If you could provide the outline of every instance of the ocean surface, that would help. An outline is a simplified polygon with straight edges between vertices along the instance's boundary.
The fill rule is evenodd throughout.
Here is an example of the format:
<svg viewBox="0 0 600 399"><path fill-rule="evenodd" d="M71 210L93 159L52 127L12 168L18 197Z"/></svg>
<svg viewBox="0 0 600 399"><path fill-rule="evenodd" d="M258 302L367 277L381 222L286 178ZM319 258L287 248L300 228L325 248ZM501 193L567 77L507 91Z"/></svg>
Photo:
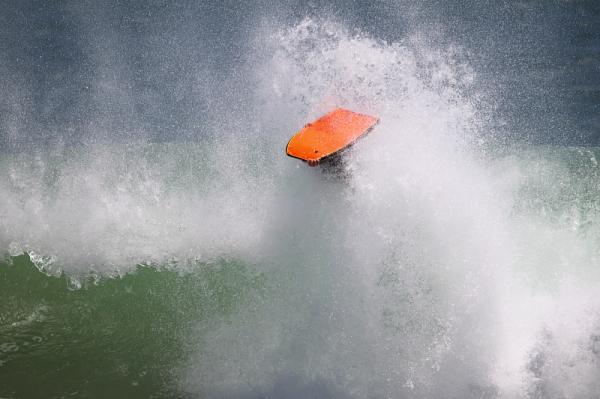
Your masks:
<svg viewBox="0 0 600 399"><path fill-rule="evenodd" d="M255 1L14 1L0 6L0 398L224 398L600 399L600 3L596 1ZM285 143L303 124L339 106L380 117L380 124L346 154L342 176L311 168L285 155Z"/></svg>

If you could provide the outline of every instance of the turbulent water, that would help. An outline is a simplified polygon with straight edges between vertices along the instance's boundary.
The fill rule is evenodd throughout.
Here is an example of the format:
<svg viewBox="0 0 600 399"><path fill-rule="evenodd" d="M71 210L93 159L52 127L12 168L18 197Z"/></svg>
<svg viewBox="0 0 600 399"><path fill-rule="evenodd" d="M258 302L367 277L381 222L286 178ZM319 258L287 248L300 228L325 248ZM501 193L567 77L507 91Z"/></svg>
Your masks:
<svg viewBox="0 0 600 399"><path fill-rule="evenodd" d="M600 392L600 151L596 145L599 83L587 73L598 69L598 6L588 2L494 5L382 2L371 5L354 3L261 5L164 3L66 3L62 6L11 5L2 15L9 40L23 32L18 18L31 19L22 44L0 47L0 75L5 88L0 110L0 398L75 397L296 398L599 398ZM344 174L331 174L284 156L285 143L296 129L338 105L380 117L380 125L346 154ZM573 51L563 35L577 25L581 34ZM39 53L43 62L20 65ZM455 25L458 11L466 13L461 25ZM575 113L569 106L576 97L580 103Z"/></svg>

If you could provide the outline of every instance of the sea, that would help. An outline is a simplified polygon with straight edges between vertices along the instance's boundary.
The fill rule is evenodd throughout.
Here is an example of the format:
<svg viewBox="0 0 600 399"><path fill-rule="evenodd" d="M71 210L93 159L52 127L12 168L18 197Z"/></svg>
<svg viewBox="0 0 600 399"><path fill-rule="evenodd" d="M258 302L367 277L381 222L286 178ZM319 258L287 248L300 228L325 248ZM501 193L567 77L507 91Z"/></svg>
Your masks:
<svg viewBox="0 0 600 399"><path fill-rule="evenodd" d="M0 0L0 398L369 399L600 399L600 3L596 0L256 0L252 1L116 0ZM343 173L332 173L286 156L286 143L303 125L339 106L380 118L379 125L344 154Z"/></svg>

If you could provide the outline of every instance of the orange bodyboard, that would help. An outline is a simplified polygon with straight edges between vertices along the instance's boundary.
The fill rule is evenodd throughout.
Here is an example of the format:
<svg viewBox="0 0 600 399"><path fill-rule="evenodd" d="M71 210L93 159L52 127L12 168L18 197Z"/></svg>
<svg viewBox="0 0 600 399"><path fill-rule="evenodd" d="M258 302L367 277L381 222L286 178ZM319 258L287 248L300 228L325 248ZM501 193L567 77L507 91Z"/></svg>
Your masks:
<svg viewBox="0 0 600 399"><path fill-rule="evenodd" d="M316 162L347 147L355 142L359 138L369 132L378 122L378 118L353 112L342 108L338 108L313 122L306 125L289 140L287 147L287 154L292 157L298 158L305 161L312 162Z"/></svg>

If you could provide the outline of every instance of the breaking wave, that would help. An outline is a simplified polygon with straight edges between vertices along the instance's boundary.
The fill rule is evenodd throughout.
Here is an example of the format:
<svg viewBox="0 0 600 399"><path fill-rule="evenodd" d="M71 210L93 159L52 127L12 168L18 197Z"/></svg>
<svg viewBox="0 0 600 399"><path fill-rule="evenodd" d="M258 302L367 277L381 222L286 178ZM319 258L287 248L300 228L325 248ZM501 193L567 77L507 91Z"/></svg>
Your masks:
<svg viewBox="0 0 600 399"><path fill-rule="evenodd" d="M103 309L97 302L111 299L111 284L119 293L137 287L162 294L135 296L144 306L130 309L125 293L115 306L135 313L152 307L160 321L143 323L161 331L148 340L150 347L176 343L175 361L165 362L164 385L191 397L471 398L591 398L600 391L600 302L597 298L599 250L598 149L504 146L492 128L493 104L459 46L436 48L418 33L398 42L385 42L331 20L305 19L290 27L273 29L267 22L251 38L254 54L217 96L216 115L203 115L207 134L195 142L92 141L78 145L55 145L0 156L0 248L9 256L0 269L15 285L25 277L12 268L25 268L24 252L48 281L66 281L51 288L65 297L53 302L41 294L3 318L0 333L6 343L21 329L34 329L42 335L51 321L83 322L66 310L79 300L84 309ZM380 117L382 123L347 154L345 177L332 176L285 157L283 150L291 132L337 105ZM136 359L160 360L141 349L103 366L121 379L141 380L121 368ZM124 334L113 335L115 346L130 342L137 329L120 318L97 328L128 328ZM18 369L20 359L12 346L0 346L0 368ZM176 339L163 331L171 325L178 330ZM179 311L183 319L159 318ZM72 337L54 326L55 334ZM221 104L233 104L227 113Z"/></svg>

